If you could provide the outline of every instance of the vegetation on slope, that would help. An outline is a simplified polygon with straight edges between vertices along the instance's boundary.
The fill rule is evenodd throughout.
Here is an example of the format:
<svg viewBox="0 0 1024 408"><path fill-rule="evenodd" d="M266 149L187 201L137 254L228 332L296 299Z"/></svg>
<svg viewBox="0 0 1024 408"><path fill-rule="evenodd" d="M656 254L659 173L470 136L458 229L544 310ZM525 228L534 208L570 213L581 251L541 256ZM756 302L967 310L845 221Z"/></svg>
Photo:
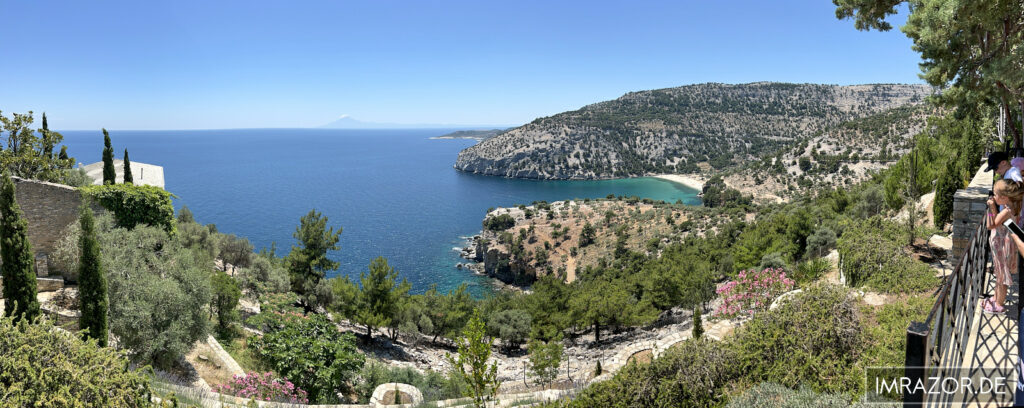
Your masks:
<svg viewBox="0 0 1024 408"><path fill-rule="evenodd" d="M750 160L757 160L843 122L903 106L921 102L928 93L928 87L913 85L867 85L843 87L827 85L768 83L732 85L712 83L630 93L618 99L590 105L578 110L538 119L461 151L455 165L457 169L469 172L519 178L594 179L637 176L672 172L691 173L699 170L699 163L719 170Z"/></svg>

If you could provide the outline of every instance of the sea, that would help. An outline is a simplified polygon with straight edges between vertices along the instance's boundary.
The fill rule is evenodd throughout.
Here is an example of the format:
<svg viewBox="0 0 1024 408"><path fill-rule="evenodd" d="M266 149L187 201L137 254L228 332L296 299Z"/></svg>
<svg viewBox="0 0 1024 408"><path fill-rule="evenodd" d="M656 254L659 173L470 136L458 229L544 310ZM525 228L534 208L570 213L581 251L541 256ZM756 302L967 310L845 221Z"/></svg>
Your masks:
<svg viewBox="0 0 1024 408"><path fill-rule="evenodd" d="M131 161L163 166L166 189L175 195L176 210L187 205L200 223L214 223L219 231L248 238L258 250L276 245L276 253L283 257L297 241L292 237L301 217L314 208L330 219L327 225L342 229L339 248L328 255L341 266L332 276L349 275L355 282L373 259L382 255L412 285L412 293L422 293L435 284L444 293L467 282L470 292L479 297L495 289L491 280L455 266L464 261L458 254L470 236L480 233L483 218L489 208L545 201L604 197L611 194L701 205L696 190L654 177L596 181L557 181L512 179L459 172L452 167L459 151L476 143L470 139L432 139L454 129L347 130L333 129L233 129L229 130L109 131L117 159L127 147ZM84 165L102 160L103 134L98 131L62 131L69 154Z"/></svg>

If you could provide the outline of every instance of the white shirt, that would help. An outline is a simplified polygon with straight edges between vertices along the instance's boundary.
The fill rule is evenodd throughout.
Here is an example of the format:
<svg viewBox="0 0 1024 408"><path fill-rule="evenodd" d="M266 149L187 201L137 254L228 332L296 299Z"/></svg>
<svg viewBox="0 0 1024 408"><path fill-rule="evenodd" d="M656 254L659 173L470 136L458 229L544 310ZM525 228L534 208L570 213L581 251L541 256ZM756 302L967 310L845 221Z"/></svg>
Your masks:
<svg viewBox="0 0 1024 408"><path fill-rule="evenodd" d="M1018 182L1024 181L1021 175L1020 169L1014 167L1010 167L1010 169L1005 172L1002 179L1012 180Z"/></svg>

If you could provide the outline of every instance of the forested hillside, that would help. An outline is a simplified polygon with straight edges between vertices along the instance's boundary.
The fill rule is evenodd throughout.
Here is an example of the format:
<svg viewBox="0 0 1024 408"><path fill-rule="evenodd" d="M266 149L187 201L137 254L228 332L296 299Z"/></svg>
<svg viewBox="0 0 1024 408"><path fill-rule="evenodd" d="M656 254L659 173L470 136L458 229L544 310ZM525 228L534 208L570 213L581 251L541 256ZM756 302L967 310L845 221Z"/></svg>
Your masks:
<svg viewBox="0 0 1024 408"><path fill-rule="evenodd" d="M539 119L468 148L459 154L454 168L473 173L522 178L558 179L604 179L674 172L689 173L698 171L703 166L724 169L792 147L794 143L814 137L842 123L923 102L931 90L928 86L883 84L846 86L762 82L736 85L712 83L629 93L620 98L587 106L577 110Z"/></svg>

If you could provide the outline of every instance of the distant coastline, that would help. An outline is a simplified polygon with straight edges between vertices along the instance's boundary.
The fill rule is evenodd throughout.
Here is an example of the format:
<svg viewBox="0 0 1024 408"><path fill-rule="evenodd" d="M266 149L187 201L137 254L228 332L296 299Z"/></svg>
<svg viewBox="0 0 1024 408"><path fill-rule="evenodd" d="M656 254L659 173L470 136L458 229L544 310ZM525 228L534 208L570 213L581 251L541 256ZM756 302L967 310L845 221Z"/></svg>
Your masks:
<svg viewBox="0 0 1024 408"><path fill-rule="evenodd" d="M440 140L463 139L471 139L481 141L491 138L505 131L505 129L491 129L489 130L463 130L452 132L444 135L428 138L431 139Z"/></svg>
<svg viewBox="0 0 1024 408"><path fill-rule="evenodd" d="M705 180L695 175L667 174L663 175L656 175L652 177L676 183L677 183L696 190L702 192Z"/></svg>

